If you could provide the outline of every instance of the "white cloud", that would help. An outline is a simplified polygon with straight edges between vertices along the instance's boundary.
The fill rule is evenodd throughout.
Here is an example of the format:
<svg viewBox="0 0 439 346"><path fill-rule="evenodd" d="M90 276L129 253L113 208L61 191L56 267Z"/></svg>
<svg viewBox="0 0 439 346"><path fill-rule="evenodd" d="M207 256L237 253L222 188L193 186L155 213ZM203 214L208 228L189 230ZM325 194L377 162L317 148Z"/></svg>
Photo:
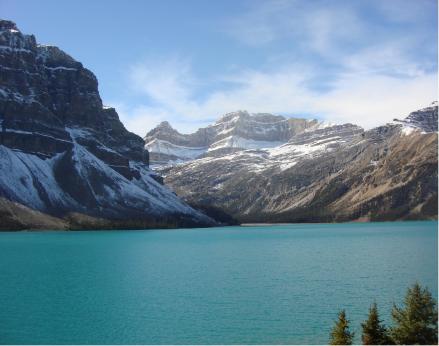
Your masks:
<svg viewBox="0 0 439 346"><path fill-rule="evenodd" d="M190 66L188 62L174 58L169 60L156 61L155 63L140 63L131 67L129 77L132 84L133 90L141 91L147 95L153 100L159 102L172 102L174 107L180 107L182 102L184 102L191 97L190 92L195 82L192 75Z"/></svg>
<svg viewBox="0 0 439 346"><path fill-rule="evenodd" d="M424 46L431 38L429 34L416 32L417 23L422 20L422 10L431 7L433 2L419 0L429 6L424 6L400 0L355 2L336 2L331 6L317 0L312 2L306 1L279 0L266 2L249 2L253 6L246 12L224 21L223 29L233 38L256 49L267 49L267 45L277 41L296 46L302 57L301 62L294 62L289 50L285 50L283 59L276 61L276 56L268 54L267 61L275 61L270 68L262 67L251 69L244 66L238 67L233 74L221 71L212 79L202 79L194 73L191 63L187 60L177 58L150 60L135 64L129 71L129 83L133 93L142 94L146 101L132 105L121 104L118 110L128 129L142 135L162 121L167 120L180 131L190 132L225 113L241 109L245 109L251 112L266 112L288 114L312 114L332 122L350 122L369 128L383 124L397 117L403 117L412 111L425 106L437 99L437 71L429 53L437 42ZM410 29L392 34L385 25L377 24L382 18L367 19L362 15L361 6L370 6L386 20L398 23L398 28L405 27L399 24L406 23ZM213 89L211 84L219 81L223 82L219 88ZM318 88L319 84L325 85L325 88ZM331 76L323 75L327 71Z"/></svg>
<svg viewBox="0 0 439 346"><path fill-rule="evenodd" d="M397 117L403 117L412 111L425 106L436 99L437 75L418 72L406 77L379 74L375 68L359 71L354 68L338 77L331 89L324 92L313 90L307 82L314 77L311 69L298 65L290 65L266 72L251 70L230 76L222 76L223 80L233 84L234 87L210 92L206 97L198 101L194 99L198 85L194 76L187 71L191 69L178 69L174 60L172 64L159 63L157 67L148 61L148 71L158 71L155 75L151 73L143 73L144 65L137 65L138 71L132 70L133 87L139 87L141 92L152 102L153 106L142 104L132 107L122 104L114 104L118 110L122 120L128 129L143 136L152 128L162 121L167 120L180 131L190 132L225 113L241 109L245 109L251 112L267 112L287 114L313 114L317 117L333 122L350 122L369 128L383 124ZM180 71L184 71L184 78L180 78ZM176 71L174 76L171 71Z"/></svg>
<svg viewBox="0 0 439 346"><path fill-rule="evenodd" d="M111 101L107 103L115 107L119 115L119 118L128 130L137 134L142 137L143 137L153 128L162 122L167 121L171 122L172 126L184 133L189 133L201 126L206 126L212 122L210 120L202 119L194 120L181 116L176 116L176 113L162 106L151 107L146 105L130 105L117 101L111 102Z"/></svg>
<svg viewBox="0 0 439 346"><path fill-rule="evenodd" d="M143 105L128 106L127 104L116 101L112 102L111 101L107 103L115 107L118 113L120 119L125 126L128 130L137 134L143 138L146 134L153 126L158 124L163 121L167 120L169 114L162 109L158 108L150 107Z"/></svg>
<svg viewBox="0 0 439 346"><path fill-rule="evenodd" d="M374 75L351 75L344 76L339 80L333 90L326 94L322 95L314 109L321 112L327 120L342 123L348 122L358 124L367 129L389 122L396 118L403 118L413 111L427 106L433 101L437 99L436 91L437 85L437 75L433 74L420 75L413 78L401 79L390 76Z"/></svg>
<svg viewBox="0 0 439 346"><path fill-rule="evenodd" d="M329 57L337 51L337 43L344 41L352 41L366 35L365 24L351 3L344 1L342 5L335 2L330 5L316 1L280 0L259 2L251 2L252 6L246 12L225 20L221 27L223 31L240 42L252 46L263 46L278 41L285 40L301 49L309 50Z"/></svg>

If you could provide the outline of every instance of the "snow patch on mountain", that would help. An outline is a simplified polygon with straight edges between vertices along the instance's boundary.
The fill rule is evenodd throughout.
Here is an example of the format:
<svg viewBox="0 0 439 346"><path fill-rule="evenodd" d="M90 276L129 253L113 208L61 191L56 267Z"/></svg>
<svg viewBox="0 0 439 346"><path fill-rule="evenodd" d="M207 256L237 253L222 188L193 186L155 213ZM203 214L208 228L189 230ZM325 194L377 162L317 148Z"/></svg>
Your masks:
<svg viewBox="0 0 439 346"><path fill-rule="evenodd" d="M280 145L285 142L279 141L268 141L256 140L248 139L237 136L229 136L214 143L209 147L208 151L212 151L224 148L252 149L258 149L275 147Z"/></svg>
<svg viewBox="0 0 439 346"><path fill-rule="evenodd" d="M159 154L163 154L169 156L174 156L184 160L185 159L194 159L206 152L209 148L201 147L188 147L176 145L164 140L157 139L153 139L153 140L145 144L145 147L151 152Z"/></svg>
<svg viewBox="0 0 439 346"><path fill-rule="evenodd" d="M437 101L431 103L431 105L411 113L403 120L393 119L395 120L389 124L397 125L401 127L401 134L405 136L412 134L415 130L423 134L434 132L438 132L438 108Z"/></svg>
<svg viewBox="0 0 439 346"><path fill-rule="evenodd" d="M214 123L191 134L182 134L172 128L168 122L163 122L145 136L145 148L149 151L152 165L170 165L196 159L202 156L227 154L231 151L254 149L273 148L288 142L294 135L305 132L307 130L323 129L331 125L314 120L294 118L286 118L282 116L265 113L257 113L251 114L245 111L238 111L223 115Z"/></svg>
<svg viewBox="0 0 439 346"><path fill-rule="evenodd" d="M198 169L216 162L227 161L227 163L233 161L235 165L236 169L241 169L245 171L259 173L271 170L284 171L293 167L303 160L316 158L321 155L324 155L343 146L351 144L354 139L360 140L358 136L364 131L360 127L348 124L346 125L341 125L318 127L313 131L309 131L298 136L287 143L281 143L273 147L264 147L267 143L260 144L260 146L254 145L254 148L241 150L215 157L203 157L181 165L185 170L190 169ZM179 170L176 170L175 175L177 176Z"/></svg>
<svg viewBox="0 0 439 346"><path fill-rule="evenodd" d="M61 190L53 174L53 168L62 155L60 154L49 159L43 159L35 155L13 150L0 144L0 170L6 174L0 174L0 187L1 195L26 205L34 209L45 211L48 205L61 206L71 205L78 208L78 204L69 196Z"/></svg>

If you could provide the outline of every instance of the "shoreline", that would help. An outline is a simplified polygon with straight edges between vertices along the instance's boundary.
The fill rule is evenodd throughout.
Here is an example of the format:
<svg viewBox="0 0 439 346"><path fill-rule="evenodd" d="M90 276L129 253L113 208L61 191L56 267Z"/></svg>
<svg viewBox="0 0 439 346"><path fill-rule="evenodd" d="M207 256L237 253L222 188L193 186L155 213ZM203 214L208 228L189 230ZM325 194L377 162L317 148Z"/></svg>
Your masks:
<svg viewBox="0 0 439 346"><path fill-rule="evenodd" d="M423 220L400 220L378 221L362 221L360 222L355 220L343 222L324 222L278 223L245 223L237 225L229 225L206 227L183 227L179 228L177 227L173 228L169 227L159 228L118 228L120 229L112 228L108 229L104 228L100 229L97 228L91 229L32 229L6 230L0 229L0 233L46 233L55 232L59 233L94 232L130 232L155 231L190 230L203 229L208 230L213 228L248 227L257 227L284 226L293 225L295 226L299 225L303 226L308 225L337 225L360 224L365 225L369 224L390 223L401 223L424 222L434 222L438 223L438 219L425 219Z"/></svg>

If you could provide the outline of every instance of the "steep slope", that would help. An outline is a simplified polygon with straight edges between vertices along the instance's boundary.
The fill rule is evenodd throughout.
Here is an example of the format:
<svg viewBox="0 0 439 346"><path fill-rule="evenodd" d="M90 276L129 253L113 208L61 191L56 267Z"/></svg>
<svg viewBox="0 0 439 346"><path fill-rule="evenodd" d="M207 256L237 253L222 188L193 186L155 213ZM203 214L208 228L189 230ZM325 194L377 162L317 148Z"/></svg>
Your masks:
<svg viewBox="0 0 439 346"><path fill-rule="evenodd" d="M438 131L438 102L434 101L430 106L411 113L406 119L402 120L394 119L394 124L399 124L403 126L403 131L406 135L414 131L420 131L425 133Z"/></svg>
<svg viewBox="0 0 439 346"><path fill-rule="evenodd" d="M34 35L22 35L13 22L0 19L0 170L0 196L6 199L42 213L64 218L83 214L82 221L87 228L87 221L95 218L109 220L120 227L146 227L159 224L165 227L174 225L212 225L212 220L187 205L161 184L148 167L148 153L141 138L125 129L114 109L103 106L99 95L97 78L80 63L56 47L37 45Z"/></svg>
<svg viewBox="0 0 439 346"><path fill-rule="evenodd" d="M287 142L291 137L308 129L317 128L323 126L318 121L292 118L288 119L284 117L270 114L250 114L244 110L224 115L215 123L205 128L201 128L191 134L182 134L172 128L168 122L163 122L148 133L144 139L146 143L145 148L151 153L151 163L157 165L163 165L191 160L201 157L212 156L219 156L244 149L255 149L275 147Z"/></svg>
<svg viewBox="0 0 439 346"><path fill-rule="evenodd" d="M278 147L261 150L244 150L220 157L206 157L173 167L162 169L166 181L175 191L189 202L218 209L242 222L323 222L357 220L373 220L437 218L437 106L433 105L422 110L412 113L404 120L364 132L361 128L348 124L306 131L292 137L289 142Z"/></svg>
<svg viewBox="0 0 439 346"><path fill-rule="evenodd" d="M64 220L36 211L16 202L13 202L4 198L0 197L0 231L20 230L31 229L63 230L69 228L68 222Z"/></svg>

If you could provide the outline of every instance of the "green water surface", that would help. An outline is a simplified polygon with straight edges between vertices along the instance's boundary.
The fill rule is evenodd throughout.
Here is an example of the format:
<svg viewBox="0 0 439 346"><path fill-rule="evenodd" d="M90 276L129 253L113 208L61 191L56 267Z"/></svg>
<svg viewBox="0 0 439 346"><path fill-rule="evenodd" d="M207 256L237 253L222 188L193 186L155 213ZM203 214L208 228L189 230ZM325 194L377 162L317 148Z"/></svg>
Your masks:
<svg viewBox="0 0 439 346"><path fill-rule="evenodd" d="M366 317L370 304L375 300L387 323L392 303L401 301L407 287L416 281L428 286L437 300L438 261L437 222L397 222L391 223L313 224L145 231L53 232L0 233L0 343L7 344L264 344L327 343L330 329L339 309L345 308L360 341L360 322Z"/></svg>

